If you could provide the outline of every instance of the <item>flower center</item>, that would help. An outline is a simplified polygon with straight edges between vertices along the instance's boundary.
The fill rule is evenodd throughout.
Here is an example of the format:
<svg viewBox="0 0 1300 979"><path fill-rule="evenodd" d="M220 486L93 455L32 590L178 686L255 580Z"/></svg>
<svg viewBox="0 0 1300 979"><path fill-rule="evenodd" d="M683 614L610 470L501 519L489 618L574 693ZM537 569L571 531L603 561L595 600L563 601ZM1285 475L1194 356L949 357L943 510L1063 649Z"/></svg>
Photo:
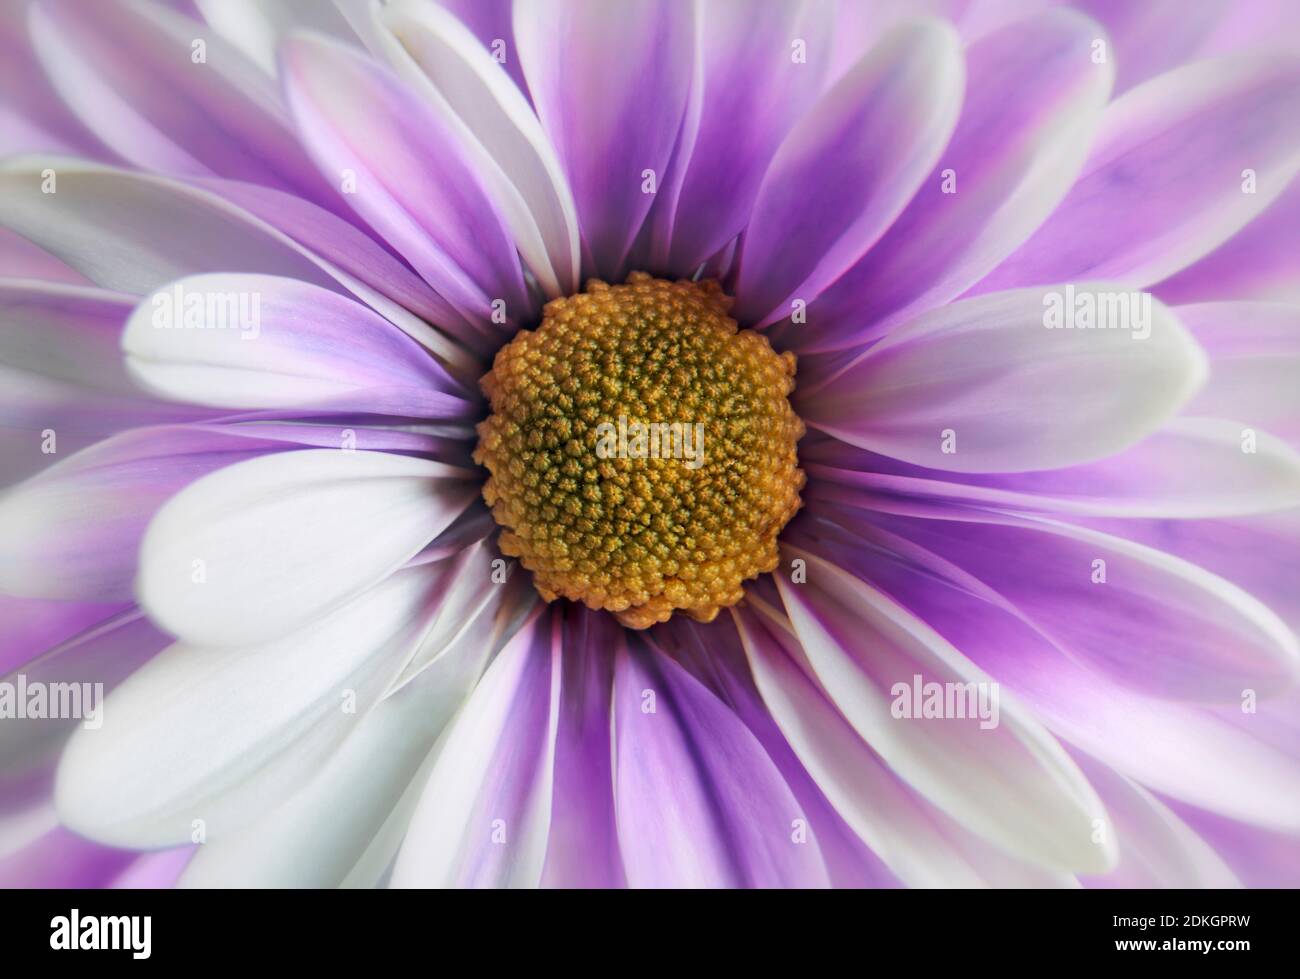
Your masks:
<svg viewBox="0 0 1300 979"><path fill-rule="evenodd" d="M614 612L625 626L641 629L666 620L678 609L703 622L743 597L742 582L777 568L777 536L799 507L804 475L798 467L796 444L805 429L787 401L794 384L795 356L775 353L764 336L738 327L727 314L732 301L716 282L667 281L634 272L623 286L591 280L585 292L548 303L538 330L521 332L501 350L481 382L492 412L478 427L480 441L473 457L491 472L483 494L502 530L499 547L533 572L536 588L548 602L560 596Z"/></svg>

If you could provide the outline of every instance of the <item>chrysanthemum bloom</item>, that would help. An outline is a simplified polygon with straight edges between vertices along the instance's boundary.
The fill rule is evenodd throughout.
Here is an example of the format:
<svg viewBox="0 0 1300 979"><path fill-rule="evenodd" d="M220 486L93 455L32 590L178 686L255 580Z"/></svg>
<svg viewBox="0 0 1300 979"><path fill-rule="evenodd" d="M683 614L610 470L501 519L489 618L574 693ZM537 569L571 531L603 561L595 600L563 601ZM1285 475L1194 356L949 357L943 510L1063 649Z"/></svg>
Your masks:
<svg viewBox="0 0 1300 979"><path fill-rule="evenodd" d="M1290 3L934 2L932 18L901 20L906 3L600 0L367 4L42 0L5 6L0 349L7 491L0 501L0 577L9 714L0 724L0 874L6 882L342 885L1208 885L1300 882L1296 667L1300 309L1300 57L1270 46L1297 36ZM92 717L37 718L59 682L105 684Z"/></svg>

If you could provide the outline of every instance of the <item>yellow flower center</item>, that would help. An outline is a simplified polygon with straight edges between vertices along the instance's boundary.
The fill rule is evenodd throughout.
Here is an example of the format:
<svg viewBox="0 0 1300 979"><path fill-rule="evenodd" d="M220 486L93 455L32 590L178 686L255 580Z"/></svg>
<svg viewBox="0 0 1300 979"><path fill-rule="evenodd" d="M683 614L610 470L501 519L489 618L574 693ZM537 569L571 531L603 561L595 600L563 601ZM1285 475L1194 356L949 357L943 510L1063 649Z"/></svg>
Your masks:
<svg viewBox="0 0 1300 979"><path fill-rule="evenodd" d="M743 598L743 581L777 568L777 536L801 505L799 491L805 483L795 448L805 429L788 402L796 371L793 353L776 354L762 334L740 330L727 313L732 301L716 282L666 281L635 272L623 286L591 280L584 293L548 303L539 329L521 332L501 350L481 382L492 412L478 427L479 443L473 458L490 471L483 493L501 530L500 550L521 560L547 602L562 597L614 612L627 627L642 628L665 621L678 609L703 622Z"/></svg>

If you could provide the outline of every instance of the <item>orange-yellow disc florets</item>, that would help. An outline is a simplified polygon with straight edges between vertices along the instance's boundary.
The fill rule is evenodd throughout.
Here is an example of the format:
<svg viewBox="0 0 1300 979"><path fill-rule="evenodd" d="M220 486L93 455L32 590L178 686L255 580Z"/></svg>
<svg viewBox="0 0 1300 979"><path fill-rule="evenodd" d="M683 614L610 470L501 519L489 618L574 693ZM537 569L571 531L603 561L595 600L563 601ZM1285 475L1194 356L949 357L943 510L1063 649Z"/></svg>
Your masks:
<svg viewBox="0 0 1300 979"><path fill-rule="evenodd" d="M533 572L536 588L549 601L561 596L614 612L625 625L640 629L666 620L679 609L704 622L743 597L742 582L778 566L777 536L799 507L803 479L795 447L805 428L788 404L796 373L793 354L775 354L765 336L742 330L726 315L731 303L716 282L669 282L638 273L616 287L593 279L584 293L548 303L539 329L522 332L499 352L482 382L492 413L480 426L475 458L491 472L483 494L502 530L499 547Z"/></svg>

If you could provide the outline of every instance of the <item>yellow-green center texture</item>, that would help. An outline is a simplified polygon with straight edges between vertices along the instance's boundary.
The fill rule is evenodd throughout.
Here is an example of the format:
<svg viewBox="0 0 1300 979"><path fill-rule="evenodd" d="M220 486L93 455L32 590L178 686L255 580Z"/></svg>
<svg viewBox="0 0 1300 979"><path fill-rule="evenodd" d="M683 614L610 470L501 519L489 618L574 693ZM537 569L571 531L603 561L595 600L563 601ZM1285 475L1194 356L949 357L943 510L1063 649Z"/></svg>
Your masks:
<svg viewBox="0 0 1300 979"><path fill-rule="evenodd" d="M669 281L634 272L622 286L591 280L583 293L547 303L539 328L521 332L501 350L481 382L492 412L479 426L475 459L490 471L483 493L501 530L499 547L532 572L536 588L548 602L563 597L613 612L627 627L643 628L668 620L676 610L706 622L743 597L743 582L778 567L777 535L800 507L804 476L798 465L797 444L805 429L788 402L794 386L795 357L776 353L763 335L739 328L727 314L732 302L715 281Z"/></svg>

